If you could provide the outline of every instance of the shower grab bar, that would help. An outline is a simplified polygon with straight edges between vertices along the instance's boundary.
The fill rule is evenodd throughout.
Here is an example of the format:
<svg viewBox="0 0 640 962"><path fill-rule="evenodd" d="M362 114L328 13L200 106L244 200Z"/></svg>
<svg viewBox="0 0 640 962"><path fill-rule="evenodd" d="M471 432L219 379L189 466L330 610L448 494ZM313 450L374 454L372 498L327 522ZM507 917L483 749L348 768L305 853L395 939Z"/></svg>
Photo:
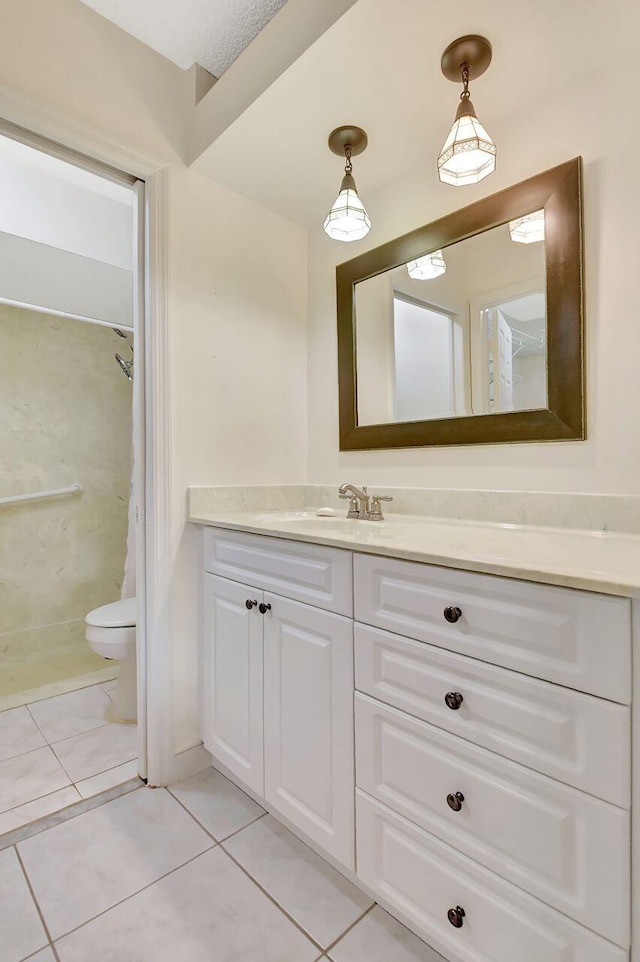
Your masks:
<svg viewBox="0 0 640 962"><path fill-rule="evenodd" d="M35 501L64 496L78 493L82 493L83 489L82 485L78 483L74 483L70 487L48 490L34 493L18 495L0 498L0 505L8 505L22 502Z"/></svg>

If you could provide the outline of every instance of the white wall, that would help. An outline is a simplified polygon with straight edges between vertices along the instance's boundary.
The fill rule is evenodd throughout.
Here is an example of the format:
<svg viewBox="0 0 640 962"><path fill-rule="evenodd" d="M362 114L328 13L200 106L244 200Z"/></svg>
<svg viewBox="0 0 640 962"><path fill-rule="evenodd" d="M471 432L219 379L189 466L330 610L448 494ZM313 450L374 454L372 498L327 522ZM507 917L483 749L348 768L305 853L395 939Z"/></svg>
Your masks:
<svg viewBox="0 0 640 962"><path fill-rule="evenodd" d="M458 189L439 184L433 174L434 158L421 158L420 172L368 197L365 182L359 184L374 226L366 241L351 245L350 257L518 181L581 154L585 163L585 229L587 441L396 450L375 452L338 452L337 374L335 319L335 264L345 259L344 250L315 229L310 236L309 398L310 482L336 484L348 480L365 483L433 487L633 493L640 492L640 335L635 264L640 261L640 194L635 187L640 161L640 127L628 123L628 75L624 66L617 72L596 73L498 127L483 117L499 147L497 172L475 187Z"/></svg>
<svg viewBox="0 0 640 962"><path fill-rule="evenodd" d="M176 550L175 590L180 602L174 610L175 705L194 705L198 667L196 658L198 565L197 532L184 523L188 484L233 484L304 483L306 476L306 357L307 261L305 231L193 172L175 170L172 179L172 239L171 286L173 405L174 522ZM176 720L175 746L183 750L198 740L192 712L181 710Z"/></svg>
<svg viewBox="0 0 640 962"><path fill-rule="evenodd" d="M63 165L58 161L52 161L50 173L30 166L33 150L17 143L18 150L7 151L6 145L16 143L0 137L0 231L53 247L130 271L133 267L133 193L125 187L107 186L122 195L122 200L64 180L54 174ZM83 179L89 184L98 179L86 173Z"/></svg>
<svg viewBox="0 0 640 962"><path fill-rule="evenodd" d="M0 298L26 305L90 317L111 322L116 326L133 326L133 275L131 271L6 233L0 232Z"/></svg>
<svg viewBox="0 0 640 962"><path fill-rule="evenodd" d="M169 735L177 749L196 741L196 656L194 532L186 526L186 485L195 482L304 481L306 466L306 402L305 381L306 233L183 167L180 159L185 150L184 76L180 70L75 0L22 0L4 6L0 46L0 114L111 160L113 150L131 153L130 172L137 173L142 163L170 166L170 345L172 374L173 486L171 559L173 577L167 605L173 627L174 664L165 667L173 694L173 726Z"/></svg>

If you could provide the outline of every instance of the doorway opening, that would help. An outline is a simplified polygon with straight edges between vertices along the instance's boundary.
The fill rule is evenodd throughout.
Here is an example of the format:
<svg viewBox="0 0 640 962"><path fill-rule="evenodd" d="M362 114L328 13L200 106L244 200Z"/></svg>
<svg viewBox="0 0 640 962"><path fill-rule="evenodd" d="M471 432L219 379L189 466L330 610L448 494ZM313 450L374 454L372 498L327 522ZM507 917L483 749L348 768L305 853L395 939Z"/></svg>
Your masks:
<svg viewBox="0 0 640 962"><path fill-rule="evenodd" d="M146 772L146 693L145 644L139 614L144 605L145 404L144 281L144 182L9 124L0 124L0 398L3 476L0 482L0 835Z"/></svg>

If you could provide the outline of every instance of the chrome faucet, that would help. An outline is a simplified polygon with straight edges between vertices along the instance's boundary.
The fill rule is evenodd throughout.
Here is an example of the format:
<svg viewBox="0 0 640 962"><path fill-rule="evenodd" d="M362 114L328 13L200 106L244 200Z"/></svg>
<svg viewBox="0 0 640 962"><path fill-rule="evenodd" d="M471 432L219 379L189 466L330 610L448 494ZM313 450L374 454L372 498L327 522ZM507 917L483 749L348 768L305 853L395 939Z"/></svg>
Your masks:
<svg viewBox="0 0 640 962"><path fill-rule="evenodd" d="M393 498L389 496L373 495L371 499L364 485L361 490L348 482L339 486L339 498L349 500L349 508L347 514L347 518L363 520L378 521L384 520L381 505L382 501L392 502Z"/></svg>
<svg viewBox="0 0 640 962"><path fill-rule="evenodd" d="M339 497L342 499L349 499L350 503L346 518L354 518L362 520L367 520L369 516L370 502L367 492L367 488L363 486L362 491L350 483L344 483L339 488Z"/></svg>

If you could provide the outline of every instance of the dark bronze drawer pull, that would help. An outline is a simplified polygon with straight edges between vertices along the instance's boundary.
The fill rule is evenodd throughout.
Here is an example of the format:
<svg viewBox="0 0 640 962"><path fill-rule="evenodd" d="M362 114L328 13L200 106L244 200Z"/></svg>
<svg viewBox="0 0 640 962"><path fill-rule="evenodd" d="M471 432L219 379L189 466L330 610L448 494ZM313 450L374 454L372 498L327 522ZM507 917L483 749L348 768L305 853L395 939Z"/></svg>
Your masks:
<svg viewBox="0 0 640 962"><path fill-rule="evenodd" d="M463 925L463 920L465 916L465 912L463 908L458 906L449 910L447 914L449 922L456 928L461 928Z"/></svg>
<svg viewBox="0 0 640 962"><path fill-rule="evenodd" d="M271 610L271 604L267 603L268 604L261 603L259 606L259 610L261 614L265 614L268 610Z"/></svg>
<svg viewBox="0 0 640 962"><path fill-rule="evenodd" d="M457 792L454 794L448 794L446 800L449 807L455 812L459 812L462 808L462 804L464 801L464 796L461 792Z"/></svg>
<svg viewBox="0 0 640 962"><path fill-rule="evenodd" d="M462 615L462 611L459 607L449 606L444 609L444 617L447 622L452 624L457 622Z"/></svg>
<svg viewBox="0 0 640 962"><path fill-rule="evenodd" d="M463 702L463 695L458 692L448 692L445 696L445 702L448 708L452 710L458 710Z"/></svg>
<svg viewBox="0 0 640 962"><path fill-rule="evenodd" d="M245 603L247 609L250 610L254 607L256 607L258 604L257 600L253 600L247 599Z"/></svg>

